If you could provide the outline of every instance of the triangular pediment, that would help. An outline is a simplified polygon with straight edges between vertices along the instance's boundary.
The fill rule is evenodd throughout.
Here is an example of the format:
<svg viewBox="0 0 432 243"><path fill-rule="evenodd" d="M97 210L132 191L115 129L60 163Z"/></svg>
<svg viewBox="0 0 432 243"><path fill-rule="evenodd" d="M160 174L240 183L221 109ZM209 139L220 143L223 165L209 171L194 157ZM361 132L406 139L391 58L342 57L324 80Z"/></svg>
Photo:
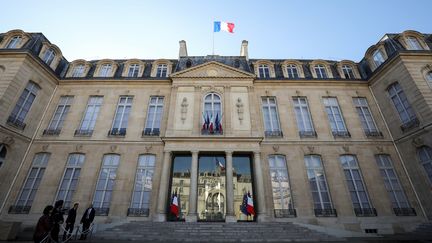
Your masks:
<svg viewBox="0 0 432 243"><path fill-rule="evenodd" d="M218 78L226 78L247 79L256 78L255 74L254 74L238 69L232 67L215 61L211 61L206 63L177 72L170 75L171 78L213 78L211 79Z"/></svg>

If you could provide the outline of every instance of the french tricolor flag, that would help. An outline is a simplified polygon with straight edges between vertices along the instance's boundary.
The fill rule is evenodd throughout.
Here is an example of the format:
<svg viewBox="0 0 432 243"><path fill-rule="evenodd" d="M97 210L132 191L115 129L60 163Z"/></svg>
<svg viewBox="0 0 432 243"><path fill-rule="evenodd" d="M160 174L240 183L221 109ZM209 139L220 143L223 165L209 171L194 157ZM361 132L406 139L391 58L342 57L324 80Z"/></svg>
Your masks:
<svg viewBox="0 0 432 243"><path fill-rule="evenodd" d="M219 21L214 21L214 32L220 32L221 30L224 31L231 33L235 33L233 31L235 26L234 23L231 23Z"/></svg>

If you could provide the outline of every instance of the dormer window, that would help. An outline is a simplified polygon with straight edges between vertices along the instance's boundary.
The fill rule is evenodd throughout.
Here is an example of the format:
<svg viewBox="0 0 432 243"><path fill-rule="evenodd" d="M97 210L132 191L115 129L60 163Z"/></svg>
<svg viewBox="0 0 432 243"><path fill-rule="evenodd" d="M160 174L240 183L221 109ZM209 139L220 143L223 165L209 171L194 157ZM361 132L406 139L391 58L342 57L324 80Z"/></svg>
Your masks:
<svg viewBox="0 0 432 243"><path fill-rule="evenodd" d="M71 76L74 77L82 77L84 73L85 67L83 64L78 64L80 65L76 65L73 69L72 74Z"/></svg>
<svg viewBox="0 0 432 243"><path fill-rule="evenodd" d="M347 79L353 79L355 78L353 70L351 66L347 65L343 65L342 68L343 74L346 80Z"/></svg>
<svg viewBox="0 0 432 243"><path fill-rule="evenodd" d="M259 65L258 70L260 79L261 78L269 78L270 76L270 70L268 65L262 64L263 65Z"/></svg>
<svg viewBox="0 0 432 243"><path fill-rule="evenodd" d="M51 65L51 64L54 59L56 54L55 54L54 50L50 48L50 49L47 50L44 55L42 59L47 65Z"/></svg>
<svg viewBox="0 0 432 243"><path fill-rule="evenodd" d="M167 77L167 74L168 68L167 64L159 64L157 67L156 77Z"/></svg>
<svg viewBox="0 0 432 243"><path fill-rule="evenodd" d="M423 48L416 37L412 36L408 36L406 39L407 47L408 50L423 50Z"/></svg>
<svg viewBox="0 0 432 243"><path fill-rule="evenodd" d="M432 82L432 71L431 71L427 73L426 76L427 81Z"/></svg>
<svg viewBox="0 0 432 243"><path fill-rule="evenodd" d="M8 44L6 48L10 49L17 48L18 48L18 47L22 40L22 37L20 36L15 36L13 37L12 37Z"/></svg>
<svg viewBox="0 0 432 243"><path fill-rule="evenodd" d="M376 66L377 67L378 67L383 63L384 63L385 60L383 55L381 51L380 50L376 50L373 54L372 57L373 55L373 60Z"/></svg>
<svg viewBox="0 0 432 243"><path fill-rule="evenodd" d="M138 64L131 64L129 67L128 73L128 77L138 77L138 76L140 69L140 65Z"/></svg>
<svg viewBox="0 0 432 243"><path fill-rule="evenodd" d="M298 69L297 71L297 66L293 64L288 64L287 67L287 72L288 78L296 79L299 78Z"/></svg>
<svg viewBox="0 0 432 243"><path fill-rule="evenodd" d="M314 68L317 78L322 79L328 78L327 72L325 66L320 64L316 65L315 64Z"/></svg>
<svg viewBox="0 0 432 243"><path fill-rule="evenodd" d="M104 64L102 65L101 66L99 72L99 77L107 77L111 76L112 69L112 65L110 64Z"/></svg>

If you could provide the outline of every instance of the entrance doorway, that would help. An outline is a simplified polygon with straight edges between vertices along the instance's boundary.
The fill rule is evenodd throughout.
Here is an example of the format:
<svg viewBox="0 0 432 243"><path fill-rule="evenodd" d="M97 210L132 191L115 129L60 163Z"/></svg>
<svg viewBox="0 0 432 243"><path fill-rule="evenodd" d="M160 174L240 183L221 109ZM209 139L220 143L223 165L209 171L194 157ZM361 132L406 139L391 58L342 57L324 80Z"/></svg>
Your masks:
<svg viewBox="0 0 432 243"><path fill-rule="evenodd" d="M199 221L224 221L226 213L226 185L225 158L224 156L210 155L199 156L198 165L198 202L197 206L198 218Z"/></svg>

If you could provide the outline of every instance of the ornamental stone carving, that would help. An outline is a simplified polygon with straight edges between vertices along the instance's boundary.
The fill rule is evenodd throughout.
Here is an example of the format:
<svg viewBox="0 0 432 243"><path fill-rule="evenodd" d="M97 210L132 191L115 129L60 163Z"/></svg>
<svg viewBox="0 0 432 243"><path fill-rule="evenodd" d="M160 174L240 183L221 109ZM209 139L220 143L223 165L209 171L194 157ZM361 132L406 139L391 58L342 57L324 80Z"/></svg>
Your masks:
<svg viewBox="0 0 432 243"><path fill-rule="evenodd" d="M184 97L181 104L181 117L182 123L184 123L186 119L188 108L189 105L186 97Z"/></svg>
<svg viewBox="0 0 432 243"><path fill-rule="evenodd" d="M11 146L13 144L14 144L15 141L13 137L7 136L4 138L3 137L2 143L6 145Z"/></svg>
<svg viewBox="0 0 432 243"><path fill-rule="evenodd" d="M236 105L237 108L238 118L240 122L241 125L244 118L243 113L244 115L244 105L240 97L239 99L238 97Z"/></svg>

